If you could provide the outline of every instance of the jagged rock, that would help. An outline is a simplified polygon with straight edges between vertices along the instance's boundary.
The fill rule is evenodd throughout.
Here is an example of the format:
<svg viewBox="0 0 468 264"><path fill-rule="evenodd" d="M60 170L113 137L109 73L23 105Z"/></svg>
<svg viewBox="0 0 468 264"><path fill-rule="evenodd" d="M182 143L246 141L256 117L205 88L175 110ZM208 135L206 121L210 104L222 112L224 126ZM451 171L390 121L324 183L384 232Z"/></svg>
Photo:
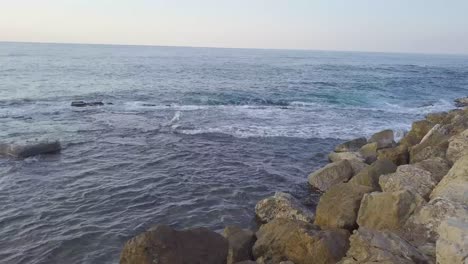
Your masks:
<svg viewBox="0 0 468 264"><path fill-rule="evenodd" d="M424 201L422 197L407 190L394 192L375 192L368 194L364 194L360 207L357 220L358 225L378 230L396 230L403 226L406 221L416 208L422 205Z"/></svg>
<svg viewBox="0 0 468 264"><path fill-rule="evenodd" d="M445 158L447 147L448 149L448 141L449 137L448 137L446 129L437 125L431 130L421 141L422 142L410 148L410 163L414 163L435 157Z"/></svg>
<svg viewBox="0 0 468 264"><path fill-rule="evenodd" d="M161 264L178 264L193 263L216 264L225 264L228 253L228 241L221 235L205 228L197 228L179 231L175 230L168 226L163 225L159 225L127 241L122 251L120 261L121 264L152 264L156 263Z"/></svg>
<svg viewBox="0 0 468 264"><path fill-rule="evenodd" d="M439 232L440 236L436 244L437 264L464 264L468 263L468 221L465 219L461 219L451 218L442 222L439 227Z"/></svg>
<svg viewBox="0 0 468 264"><path fill-rule="evenodd" d="M379 183L381 187L384 192L393 192L397 191L408 190L414 192L418 194L422 197L427 199L437 183L433 178L431 173L425 170L412 165L403 165L398 167L395 173L388 174L380 176Z"/></svg>
<svg viewBox="0 0 468 264"><path fill-rule="evenodd" d="M363 137L359 138L357 138L343 143L336 146L334 151L337 152L355 152L359 150L360 148L366 144L367 144L367 139Z"/></svg>
<svg viewBox="0 0 468 264"><path fill-rule="evenodd" d="M330 162L337 162L343 160L347 160L350 162L351 166L353 169L353 175L357 174L358 173L368 166L364 161L364 160L359 152L342 152L336 153L338 152L333 152L328 155Z"/></svg>
<svg viewBox="0 0 468 264"><path fill-rule="evenodd" d="M462 98L458 98L454 100L456 108L457 107L464 107L468 106L468 97L464 97Z"/></svg>
<svg viewBox="0 0 468 264"><path fill-rule="evenodd" d="M446 160L442 158L436 157L432 158L415 163L413 165L419 168L423 169L432 173L432 177L435 181L436 183L440 182L443 177L447 174L450 169L450 166Z"/></svg>
<svg viewBox="0 0 468 264"><path fill-rule="evenodd" d="M257 240L253 248L254 257L257 259L261 257L266 264L274 264L288 260L295 263L308 264L336 263L345 255L349 245L348 244L349 232L341 229L329 230L320 230L317 226L301 221L285 219L276 219L264 225L263 225L257 233Z"/></svg>
<svg viewBox="0 0 468 264"><path fill-rule="evenodd" d="M468 155L465 155L460 158L456 162L435 188L431 194L431 199L439 197L454 201L459 203L464 204L468 203Z"/></svg>
<svg viewBox="0 0 468 264"><path fill-rule="evenodd" d="M449 142L446 154L447 159L453 163L455 163L460 157L465 155L468 154L468 129L459 134L454 136L449 139Z"/></svg>
<svg viewBox="0 0 468 264"><path fill-rule="evenodd" d="M344 264L361 264L368 263L403 264L428 263L428 259L417 249L396 234L386 231L378 231L370 229L361 226L357 231L356 229L350 239L350 248L347 253L345 258L339 263Z"/></svg>
<svg viewBox="0 0 468 264"><path fill-rule="evenodd" d="M332 186L339 183L348 181L352 177L354 172L352 166L348 160L340 160L342 161L332 163L314 172L308 176L308 180L309 184L318 189L322 191L326 191Z"/></svg>
<svg viewBox="0 0 468 264"><path fill-rule="evenodd" d="M364 169L356 175L350 180L351 183L372 187L376 191L380 190L379 179L381 175L395 172L398 167L389 160L382 159L378 160L368 167Z"/></svg>
<svg viewBox="0 0 468 264"><path fill-rule="evenodd" d="M93 102L77 101L73 101L71 104L72 107L79 107L96 106L103 106L104 104L103 102L99 101Z"/></svg>
<svg viewBox="0 0 468 264"><path fill-rule="evenodd" d="M377 159L386 159L391 160L394 164L399 165L409 164L409 156L408 147L405 145L398 145L398 146L391 148L387 148L378 150L377 155Z"/></svg>
<svg viewBox="0 0 468 264"><path fill-rule="evenodd" d="M377 144L377 149L379 149L393 147L395 143L394 138L394 134L393 130L383 130L383 131L376 133L373 135L371 137L368 142L371 143L376 142Z"/></svg>
<svg viewBox="0 0 468 264"><path fill-rule="evenodd" d="M363 195L372 191L372 188L365 186L348 183L342 183L333 186L326 192L321 197L316 210L315 224L320 226L322 228L341 228L351 230L357 227L356 221L357 215Z"/></svg>
<svg viewBox="0 0 468 264"><path fill-rule="evenodd" d="M437 112L435 113L431 113L427 115L426 116L426 120L432 123L436 124L440 124L444 123L444 122L449 114L447 113L449 112Z"/></svg>
<svg viewBox="0 0 468 264"><path fill-rule="evenodd" d="M32 143L24 145L6 144L0 144L0 155L8 156L18 158L26 158L34 156L45 154L50 154L57 153L61 151L61 145L59 141L53 142L44 142Z"/></svg>
<svg viewBox="0 0 468 264"><path fill-rule="evenodd" d="M378 144L375 142L371 143L369 143L363 146L359 151L359 152L367 164L372 164L376 159L377 161L377 150Z"/></svg>
<svg viewBox="0 0 468 264"><path fill-rule="evenodd" d="M412 124L412 127L410 131L404 136L400 142L400 145L403 145L409 147L419 144L424 136L434 127L435 123L431 122L427 120L420 120L422 121L417 121Z"/></svg>
<svg viewBox="0 0 468 264"><path fill-rule="evenodd" d="M314 218L313 212L303 205L295 198L291 195L286 193L280 192L276 192L275 195L262 200L257 203L255 209L256 215L259 220L264 223L268 222L276 218L281 218L294 219L303 221L308 222L313 222Z"/></svg>
<svg viewBox="0 0 468 264"><path fill-rule="evenodd" d="M239 228L235 226L228 226L223 230L223 235L228 241L229 246L227 260L227 264L233 264L242 261L253 260L252 248L254 244L256 239L255 235L252 231Z"/></svg>

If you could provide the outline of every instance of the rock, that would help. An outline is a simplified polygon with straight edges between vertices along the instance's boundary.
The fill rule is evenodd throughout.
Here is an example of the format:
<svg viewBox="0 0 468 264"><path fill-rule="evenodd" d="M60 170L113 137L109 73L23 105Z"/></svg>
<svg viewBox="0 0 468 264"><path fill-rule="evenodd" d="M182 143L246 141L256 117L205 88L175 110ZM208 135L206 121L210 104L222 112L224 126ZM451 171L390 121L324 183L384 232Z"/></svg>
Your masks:
<svg viewBox="0 0 468 264"><path fill-rule="evenodd" d="M391 160L394 164L399 165L409 164L409 156L408 147L405 145L398 145L398 146L391 148L387 148L378 150L377 154L377 158L380 159L386 159Z"/></svg>
<svg viewBox="0 0 468 264"><path fill-rule="evenodd" d="M462 98L458 98L454 100L456 108L457 107L464 107L468 106L468 97L464 97Z"/></svg>
<svg viewBox="0 0 468 264"><path fill-rule="evenodd" d="M351 230L355 229L357 227L356 220L362 198L364 194L372 191L372 188L365 186L348 183L343 183L333 186L326 192L321 197L316 210L315 224L324 229L331 228L339 228Z"/></svg>
<svg viewBox="0 0 468 264"><path fill-rule="evenodd" d="M378 231L369 229L361 226L358 230L356 230L350 238L350 248L345 257L340 263L344 264L349 263L374 263L399 264L428 263L428 259L417 249L396 234L386 231Z"/></svg>
<svg viewBox="0 0 468 264"><path fill-rule="evenodd" d="M104 104L103 102L99 101L93 102L77 101L73 101L71 104L72 107L79 107L96 106L103 106Z"/></svg>
<svg viewBox="0 0 468 264"><path fill-rule="evenodd" d="M422 197L427 199L437 183L433 178L431 173L425 170L412 165L403 165L398 167L395 173L388 174L380 176L379 183L381 187L384 192L393 192L405 190L408 190L418 194Z"/></svg>
<svg viewBox="0 0 468 264"><path fill-rule="evenodd" d="M372 164L376 159L377 161L377 146L378 146L376 142L375 142L364 145L359 151L359 152L367 164Z"/></svg>
<svg viewBox="0 0 468 264"><path fill-rule="evenodd" d="M407 220L415 210L418 207L425 203L422 197L407 190L394 192L382 192L384 193L375 192L368 194L364 194L360 207L357 220L358 225L378 230L396 230L403 226Z"/></svg>
<svg viewBox="0 0 468 264"><path fill-rule="evenodd" d="M430 158L435 157L445 158L447 147L448 149L448 142L449 136L448 138L447 131L442 127L437 125L420 141L422 142L410 148L410 163L414 163L425 160Z"/></svg>
<svg viewBox="0 0 468 264"><path fill-rule="evenodd" d="M378 160L368 167L364 169L356 175L350 180L351 183L356 184L372 187L374 191L380 190L379 179L381 175L395 172L398 167L389 160L382 159Z"/></svg>
<svg viewBox="0 0 468 264"><path fill-rule="evenodd" d="M461 134L457 135L454 136L449 139L449 142L446 154L447 159L452 162L452 164L456 162L460 157L465 155L468 154L468 129L464 130Z"/></svg>
<svg viewBox="0 0 468 264"><path fill-rule="evenodd" d="M337 162L345 159L349 161L353 170L353 175L355 175L361 171L368 166L364 161L360 153L356 152L341 152L337 153L335 152L331 152L328 157L331 162Z"/></svg>
<svg viewBox="0 0 468 264"><path fill-rule="evenodd" d="M359 138L358 138L342 143L335 147L335 152L355 152L359 150L360 148L366 144L367 144L367 139L363 137Z"/></svg>
<svg viewBox="0 0 468 264"><path fill-rule="evenodd" d="M468 263L468 221L460 219L451 218L442 222L439 227L439 232L440 236L436 244L436 248L437 264L464 264Z"/></svg>
<svg viewBox="0 0 468 264"><path fill-rule="evenodd" d="M224 229L223 235L228 241L229 246L227 260L227 264L233 264L242 261L253 260L252 248L255 242L256 238L254 233L249 230L245 230L235 226L229 226Z"/></svg>
<svg viewBox="0 0 468 264"><path fill-rule="evenodd" d="M309 184L318 189L322 191L326 191L332 186L339 183L348 181L352 177L354 172L352 166L348 160L340 160L342 161L332 163L314 172L308 176L308 180Z"/></svg>
<svg viewBox="0 0 468 264"><path fill-rule="evenodd" d="M222 264L226 263L228 252L228 241L221 235L205 228L197 228L179 231L175 230L168 226L162 225L158 225L149 230L127 241L122 251L120 259L120 264L152 264L156 263L161 264L178 264L193 263L216 264Z"/></svg>
<svg viewBox="0 0 468 264"><path fill-rule="evenodd" d="M385 130L372 135L368 142L371 143L376 142L377 144L377 149L379 149L393 147L395 143L394 138L394 132L391 130Z"/></svg>
<svg viewBox="0 0 468 264"><path fill-rule="evenodd" d="M26 158L39 155L46 154L52 154L57 153L61 151L61 145L59 141L53 142L45 142L33 143L25 145L4 144L0 144L0 155L8 156L18 158Z"/></svg>
<svg viewBox="0 0 468 264"><path fill-rule="evenodd" d="M258 264L256 261L248 260L246 261L237 262L236 264Z"/></svg>
<svg viewBox="0 0 468 264"><path fill-rule="evenodd" d="M427 115L426 116L426 120L434 124L440 124L445 123L445 121L447 117L449 114L446 112L438 112L434 113L431 113Z"/></svg>
<svg viewBox="0 0 468 264"><path fill-rule="evenodd" d="M435 188L431 194L430 198L434 200L437 196L443 198L459 203L464 204L468 203L468 155L465 155L458 159L458 160L452 167Z"/></svg>
<svg viewBox="0 0 468 264"><path fill-rule="evenodd" d="M314 222L314 216L313 212L303 205L295 198L291 195L286 193L280 192L276 192L275 195L262 200L257 203L255 209L256 215L259 220L264 223L268 222L276 218L281 218L294 219L303 221L308 222Z"/></svg>
<svg viewBox="0 0 468 264"><path fill-rule="evenodd" d="M400 142L400 145L403 145L409 147L419 144L424 136L434 127L435 123L431 122L427 120L420 120L422 121L417 121L412 124L412 127L410 131L404 136Z"/></svg>
<svg viewBox="0 0 468 264"><path fill-rule="evenodd" d="M319 230L319 228L311 224L301 221L285 219L276 219L264 225L263 225L257 233L257 240L253 248L254 257L263 259L265 263L274 264L288 260L295 263L308 264L337 263L345 254L348 248L348 244L349 232L341 229L329 230Z"/></svg>
<svg viewBox="0 0 468 264"><path fill-rule="evenodd" d="M447 174L450 169L450 166L446 160L442 158L436 157L432 158L415 163L413 165L417 167L425 170L431 172L432 176L436 183L440 182L443 177Z"/></svg>

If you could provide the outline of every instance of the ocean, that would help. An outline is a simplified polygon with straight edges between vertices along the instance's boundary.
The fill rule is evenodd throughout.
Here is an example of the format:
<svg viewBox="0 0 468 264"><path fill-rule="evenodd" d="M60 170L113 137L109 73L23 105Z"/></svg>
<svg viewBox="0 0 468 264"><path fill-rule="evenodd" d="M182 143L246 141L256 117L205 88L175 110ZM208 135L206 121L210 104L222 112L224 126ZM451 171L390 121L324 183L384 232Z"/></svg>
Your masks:
<svg viewBox="0 0 468 264"><path fill-rule="evenodd" d="M327 163L327 155L339 142L392 128L400 138L414 121L429 113L453 108L453 99L468 95L468 56L311 51L131 46L50 44L0 43L0 142L24 142L46 140L60 140L63 147L62 154L47 155L20 160L0 157L0 263L118 263L120 251L126 240L156 224L167 224L177 228L203 226L218 231L227 225L255 228L254 207L257 201L279 190L291 193L313 209L320 195L307 187L307 174ZM69 105L74 100L103 101L103 106L76 108Z"/></svg>

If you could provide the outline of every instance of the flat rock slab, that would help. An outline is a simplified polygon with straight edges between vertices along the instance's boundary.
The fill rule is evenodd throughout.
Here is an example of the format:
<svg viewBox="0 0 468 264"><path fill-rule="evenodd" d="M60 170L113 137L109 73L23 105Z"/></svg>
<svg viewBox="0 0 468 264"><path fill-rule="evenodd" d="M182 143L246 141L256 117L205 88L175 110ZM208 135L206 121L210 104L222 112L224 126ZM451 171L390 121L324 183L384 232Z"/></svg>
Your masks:
<svg viewBox="0 0 468 264"><path fill-rule="evenodd" d="M353 175L354 171L351 164L348 160L340 160L340 161L329 164L322 168L312 173L308 177L309 184L318 189L322 191L328 190L332 186L344 182L348 181Z"/></svg>

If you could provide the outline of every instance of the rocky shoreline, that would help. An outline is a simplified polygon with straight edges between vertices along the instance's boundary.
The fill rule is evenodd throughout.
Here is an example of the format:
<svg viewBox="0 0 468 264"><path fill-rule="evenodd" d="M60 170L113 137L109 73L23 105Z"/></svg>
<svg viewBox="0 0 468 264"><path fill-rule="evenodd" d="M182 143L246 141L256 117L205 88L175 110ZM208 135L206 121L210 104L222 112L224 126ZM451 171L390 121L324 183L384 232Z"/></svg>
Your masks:
<svg viewBox="0 0 468 264"><path fill-rule="evenodd" d="M258 202L255 209L256 216L262 224L256 232L235 227L227 227L222 235L204 228L198 228L178 231L161 224L129 240L122 250L120 264L144 264L148 263L171 264L193 263L216 264L228 263L299 264L340 263L345 264L368 263L424 263L457 264L468 263L468 108L446 112L430 114L423 120L414 122L410 131L397 143L391 130L382 131L369 138L358 138L336 146L335 151L329 155L330 163L309 175L308 180L311 187L323 192L315 212L304 206L290 194L279 193Z"/></svg>

